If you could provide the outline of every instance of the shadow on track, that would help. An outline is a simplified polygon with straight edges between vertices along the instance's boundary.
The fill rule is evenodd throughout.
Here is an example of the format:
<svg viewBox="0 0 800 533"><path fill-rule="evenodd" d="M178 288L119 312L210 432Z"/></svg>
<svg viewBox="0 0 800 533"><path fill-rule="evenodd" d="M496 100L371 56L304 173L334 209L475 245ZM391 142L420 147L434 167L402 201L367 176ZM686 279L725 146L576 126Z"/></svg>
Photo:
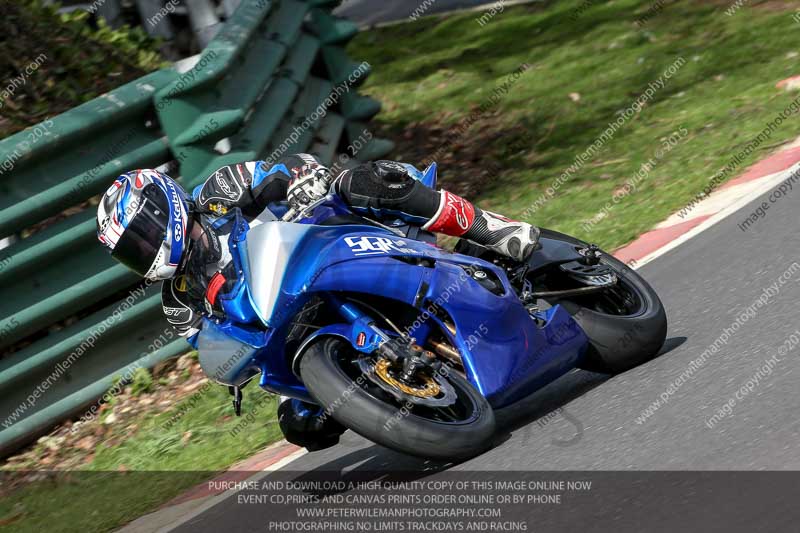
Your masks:
<svg viewBox="0 0 800 533"><path fill-rule="evenodd" d="M547 423L554 414L560 414L574 426L576 431L576 435L564 441L554 440L554 445L567 446L578 441L583 431L583 424L576 416L564 411L564 406L614 377L608 374L595 373L583 370L574 370L527 397L515 403L495 410L497 425L497 446L511 438L513 432L531 428L533 423L541 421ZM667 339L654 361L686 343L687 337L673 337Z"/></svg>
<svg viewBox="0 0 800 533"><path fill-rule="evenodd" d="M534 424L539 422L538 427L546 424L555 414L559 414L574 426L575 434L562 440L554 439L553 444L560 446L569 446L578 442L582 436L584 426L578 417L563 409L567 404L609 380L613 376L581 370L574 370L518 402L495 410L497 425L496 447L512 437L513 433L538 428ZM298 475L296 480L317 479L335 474L338 479L356 481L381 480L400 477L408 481L424 478L447 470L459 463L445 463L406 455L375 444L363 447L364 441L348 432L348 436L334 449L343 454ZM686 342L686 337L673 337L667 339L657 358L667 354Z"/></svg>

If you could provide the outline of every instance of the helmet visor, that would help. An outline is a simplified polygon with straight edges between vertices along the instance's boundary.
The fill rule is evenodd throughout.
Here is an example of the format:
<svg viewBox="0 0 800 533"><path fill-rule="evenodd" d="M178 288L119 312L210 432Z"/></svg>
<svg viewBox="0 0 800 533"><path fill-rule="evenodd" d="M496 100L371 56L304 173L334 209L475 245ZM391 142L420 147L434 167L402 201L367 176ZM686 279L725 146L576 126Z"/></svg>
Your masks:
<svg viewBox="0 0 800 533"><path fill-rule="evenodd" d="M169 208L167 200L162 191L156 185L148 185L143 192L143 196L141 209L133 217L120 237L112 253L113 258L144 277L152 266L164 242L169 224Z"/></svg>

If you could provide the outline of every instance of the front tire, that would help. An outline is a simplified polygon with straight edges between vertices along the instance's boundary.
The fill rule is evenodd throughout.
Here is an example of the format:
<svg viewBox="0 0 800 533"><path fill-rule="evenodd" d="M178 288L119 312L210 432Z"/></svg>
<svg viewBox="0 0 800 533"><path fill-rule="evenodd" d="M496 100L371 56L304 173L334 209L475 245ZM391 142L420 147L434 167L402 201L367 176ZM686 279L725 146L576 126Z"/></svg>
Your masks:
<svg viewBox="0 0 800 533"><path fill-rule="evenodd" d="M448 461L467 459L481 453L490 446L495 426L494 414L486 399L465 379L453 371L445 377L457 392L456 408L450 421L443 414L439 420L433 409L414 406L403 413L401 404L384 393L363 374L354 361L358 354L346 341L336 337L324 337L311 345L301 357L300 372L302 379L312 396L341 424L370 440L406 454Z"/></svg>

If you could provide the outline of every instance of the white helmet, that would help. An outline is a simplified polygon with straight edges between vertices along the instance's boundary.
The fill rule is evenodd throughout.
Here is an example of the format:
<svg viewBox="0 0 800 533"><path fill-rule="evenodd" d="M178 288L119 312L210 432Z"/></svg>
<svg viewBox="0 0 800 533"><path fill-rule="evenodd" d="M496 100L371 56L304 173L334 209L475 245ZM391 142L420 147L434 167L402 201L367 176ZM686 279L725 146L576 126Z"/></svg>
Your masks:
<svg viewBox="0 0 800 533"><path fill-rule="evenodd" d="M144 169L129 172L118 177L104 195L98 207L97 220L97 237L111 252L115 259L146 278L153 280L165 280L174 276L185 254L189 213L186 192L169 176L154 170Z"/></svg>

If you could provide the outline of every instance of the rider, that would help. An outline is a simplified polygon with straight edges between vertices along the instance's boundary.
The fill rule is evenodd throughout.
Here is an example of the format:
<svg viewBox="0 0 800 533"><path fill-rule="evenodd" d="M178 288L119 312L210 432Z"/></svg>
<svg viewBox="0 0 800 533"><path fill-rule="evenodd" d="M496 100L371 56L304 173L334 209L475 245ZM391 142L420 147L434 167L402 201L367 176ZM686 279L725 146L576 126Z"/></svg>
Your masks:
<svg viewBox="0 0 800 533"><path fill-rule="evenodd" d="M192 198L173 180L163 173L149 169L131 171L118 177L104 195L98 207L97 222L99 239L118 261L150 280L162 280L162 305L168 321L184 337L191 339L198 333L204 316L221 316L222 310L216 298L232 289L237 279L226 242L233 222L227 211L238 208L247 220L257 217L269 204L286 200L289 208L296 211L331 192L337 194L353 211L378 221L399 219L428 231L464 238L516 260L524 260L536 246L540 230L529 224L511 220L481 209L461 197L444 190L437 192L413 178L405 165L390 160L367 163L343 171L334 179L329 170L312 155L297 154L284 157L274 166L262 160L222 166L197 188ZM320 408L294 400L282 399L279 409L279 421L287 440L312 449L320 449L335 444L344 429L330 417L320 417Z"/></svg>

